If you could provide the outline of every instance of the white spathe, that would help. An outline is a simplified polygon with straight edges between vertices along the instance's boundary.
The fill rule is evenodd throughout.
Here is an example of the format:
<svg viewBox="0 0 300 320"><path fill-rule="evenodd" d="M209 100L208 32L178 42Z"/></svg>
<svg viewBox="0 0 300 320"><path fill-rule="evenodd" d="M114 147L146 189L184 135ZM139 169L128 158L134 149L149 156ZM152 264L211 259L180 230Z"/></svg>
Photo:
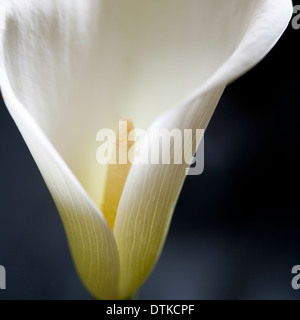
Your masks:
<svg viewBox="0 0 300 320"><path fill-rule="evenodd" d="M128 298L141 285L153 267L162 248L176 201L185 178L185 166L175 165L133 165L128 176L119 205L113 233L109 228L98 206L103 192L104 169L96 161L96 132L103 128L115 128L121 119L131 118L136 128L206 128L225 86L259 62L275 44L287 26L292 13L292 2L288 0L65 0L10 0L1 2L6 8L5 29L1 30L0 55L0 86L7 106L27 144L41 172L59 210L68 238L75 264L83 282L94 296L101 299Z"/></svg>

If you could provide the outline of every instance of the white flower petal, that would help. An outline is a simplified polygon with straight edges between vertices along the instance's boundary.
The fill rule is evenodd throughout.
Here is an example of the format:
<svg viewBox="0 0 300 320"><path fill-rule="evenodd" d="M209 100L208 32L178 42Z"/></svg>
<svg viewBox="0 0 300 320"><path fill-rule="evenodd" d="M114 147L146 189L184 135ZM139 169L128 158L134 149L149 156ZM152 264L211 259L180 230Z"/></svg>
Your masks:
<svg viewBox="0 0 300 320"><path fill-rule="evenodd" d="M68 119L72 120L72 105L61 113L53 113L55 109L51 109L52 103L58 107L66 106L62 79L56 83L55 74L61 65L58 51L57 56L58 61L54 59L55 52L47 49L48 45L51 46L51 31L46 27L62 28L62 22L59 18L61 11L66 10L65 6L57 6L57 1L49 2L43 2L43 9L35 5L38 1L24 1L19 7L20 1L11 1L12 7L8 8L6 30L2 31L1 38L0 82L2 93L8 108L35 160L51 193L60 213L67 235L73 258L79 274L89 291L96 297L101 299L118 298L117 288L119 271L119 261L118 252L113 235L101 213L79 183L49 140L49 136L54 141L59 139L56 130L60 133L59 128L60 124L48 123L48 118L55 119L60 122L60 115L64 114L66 120L66 112L69 112ZM84 6L78 6L83 3L74 1L69 9L84 14ZM73 49L62 42L62 51ZM42 65L44 55L46 62L47 66ZM53 55L53 61L48 57ZM57 14L57 18L50 15ZM48 18L52 22L47 24ZM59 39L52 39L53 43Z"/></svg>
<svg viewBox="0 0 300 320"><path fill-rule="evenodd" d="M10 0L8 4L8 17L4 40L5 48L4 52L8 77L14 91L21 103L25 106L96 204L100 203L105 166L98 166L95 156L97 145L95 139L97 131L108 127L115 130L120 119L131 118L135 127L146 129L161 112L168 110L181 103L185 97L199 88L218 69L229 59L249 26L255 10L266 2L269 10L269 1L255 0L248 1L232 0L114 0L56 0L50 1L30 0L26 1ZM269 32L275 33L285 19L284 12L278 19ZM274 9L287 1L274 1ZM253 54L260 54L259 50L254 50ZM226 69L225 78L229 74Z"/></svg>
<svg viewBox="0 0 300 320"><path fill-rule="evenodd" d="M96 160L96 135L99 129L110 127L115 128L120 120L120 115L116 106L124 107L122 96L117 93L122 91L127 78L127 52L131 44L126 35L130 18L126 13L128 1L120 1L116 7L115 1L91 0L56 0L50 1L30 0L26 1L12 0L7 2L6 28L3 33L5 68L14 93L36 122L59 153L96 204L100 204L101 190L105 167L98 164Z"/></svg>
<svg viewBox="0 0 300 320"><path fill-rule="evenodd" d="M227 53L219 61L219 68L209 71L213 74L203 83L199 82L199 87L188 95L180 107L167 113L152 126L158 128L166 128L193 129L206 127L224 88L228 82L232 81L252 67L262 59L276 42L286 27L290 18L292 10L292 2L287 0L245 1L210 1L215 5L215 12L208 11L206 19L212 23L206 25L205 31L211 34L217 33L221 44L205 48L208 64L210 64L209 56L222 54L220 50ZM114 228L114 233L119 250L121 267L120 290L122 296L128 296L140 286L150 272L158 257L163 245L174 207L185 178L185 165L148 165L134 164L128 176L119 205ZM233 30L235 37L229 36ZM185 45L184 50L190 50ZM213 36L212 41L217 41Z"/></svg>
<svg viewBox="0 0 300 320"><path fill-rule="evenodd" d="M120 297L130 296L142 283L151 270L159 255L168 230L174 208L186 175L186 164L159 164L155 165L133 164L126 181L119 205L114 227L114 233L118 246L121 266L120 285ZM149 131L148 139L150 139L152 130L163 128L171 130L177 128L183 131L185 128L194 129L206 127L224 89L224 86L201 96L182 107L168 113L157 120ZM141 150L142 155L147 153ZM164 145L164 139L161 144Z"/></svg>

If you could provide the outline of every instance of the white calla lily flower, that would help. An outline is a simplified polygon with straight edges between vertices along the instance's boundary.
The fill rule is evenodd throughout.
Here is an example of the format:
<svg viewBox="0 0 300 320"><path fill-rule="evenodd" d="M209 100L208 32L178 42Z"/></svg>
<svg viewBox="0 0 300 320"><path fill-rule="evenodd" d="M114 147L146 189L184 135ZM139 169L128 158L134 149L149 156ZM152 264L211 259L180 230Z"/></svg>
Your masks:
<svg viewBox="0 0 300 320"><path fill-rule="evenodd" d="M64 224L75 265L84 284L95 297L101 299L126 299L133 295L151 271L162 249L175 205L186 175L186 165L156 165L135 163L123 173L118 171L122 181L112 182L106 166L100 166L96 160L96 133L102 128L114 128L120 119L130 119L136 128L196 129L206 127L226 85L247 71L261 60L275 44L287 26L292 13L292 2L287 0L80 0L10 0L1 2L5 7L5 24L1 31L0 52L0 82L2 94L8 109L26 142L52 195ZM111 225L105 212L107 207L115 207ZM147 140L152 137L149 129Z"/></svg>

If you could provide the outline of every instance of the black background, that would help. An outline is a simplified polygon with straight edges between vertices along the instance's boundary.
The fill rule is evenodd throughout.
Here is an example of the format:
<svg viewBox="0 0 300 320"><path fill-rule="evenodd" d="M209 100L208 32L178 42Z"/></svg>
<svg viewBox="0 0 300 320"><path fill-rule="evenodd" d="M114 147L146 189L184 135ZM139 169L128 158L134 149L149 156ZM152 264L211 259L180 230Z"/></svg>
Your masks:
<svg viewBox="0 0 300 320"><path fill-rule="evenodd" d="M299 156L300 55L299 50L300 30L294 30L290 25L276 46L261 63L226 89L213 117L205 136L205 169L201 176L188 176L178 202L164 250L158 264L140 291L140 299L300 299L300 292L291 288L292 267L300 263ZM0 111L0 264L7 268L7 290L0 290L0 299L92 299L78 278L72 262L61 222L51 197L31 156L5 106L1 100Z"/></svg>

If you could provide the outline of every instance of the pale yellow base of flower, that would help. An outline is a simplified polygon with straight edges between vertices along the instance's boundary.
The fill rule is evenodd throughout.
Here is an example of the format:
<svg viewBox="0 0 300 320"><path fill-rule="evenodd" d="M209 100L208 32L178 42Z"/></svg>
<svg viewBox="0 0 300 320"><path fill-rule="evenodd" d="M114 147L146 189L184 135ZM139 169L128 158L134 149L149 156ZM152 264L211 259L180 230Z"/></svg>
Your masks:
<svg viewBox="0 0 300 320"><path fill-rule="evenodd" d="M127 120L127 132L119 132L116 141L116 156L117 164L107 164L106 178L104 186L104 192L102 200L100 205L100 209L102 212L111 230L113 231L114 224L120 200L123 190L131 165L131 164L128 158L128 152L133 145L134 145L134 141L128 141L129 132L135 129L131 120ZM126 164L120 164L118 159L127 159Z"/></svg>

